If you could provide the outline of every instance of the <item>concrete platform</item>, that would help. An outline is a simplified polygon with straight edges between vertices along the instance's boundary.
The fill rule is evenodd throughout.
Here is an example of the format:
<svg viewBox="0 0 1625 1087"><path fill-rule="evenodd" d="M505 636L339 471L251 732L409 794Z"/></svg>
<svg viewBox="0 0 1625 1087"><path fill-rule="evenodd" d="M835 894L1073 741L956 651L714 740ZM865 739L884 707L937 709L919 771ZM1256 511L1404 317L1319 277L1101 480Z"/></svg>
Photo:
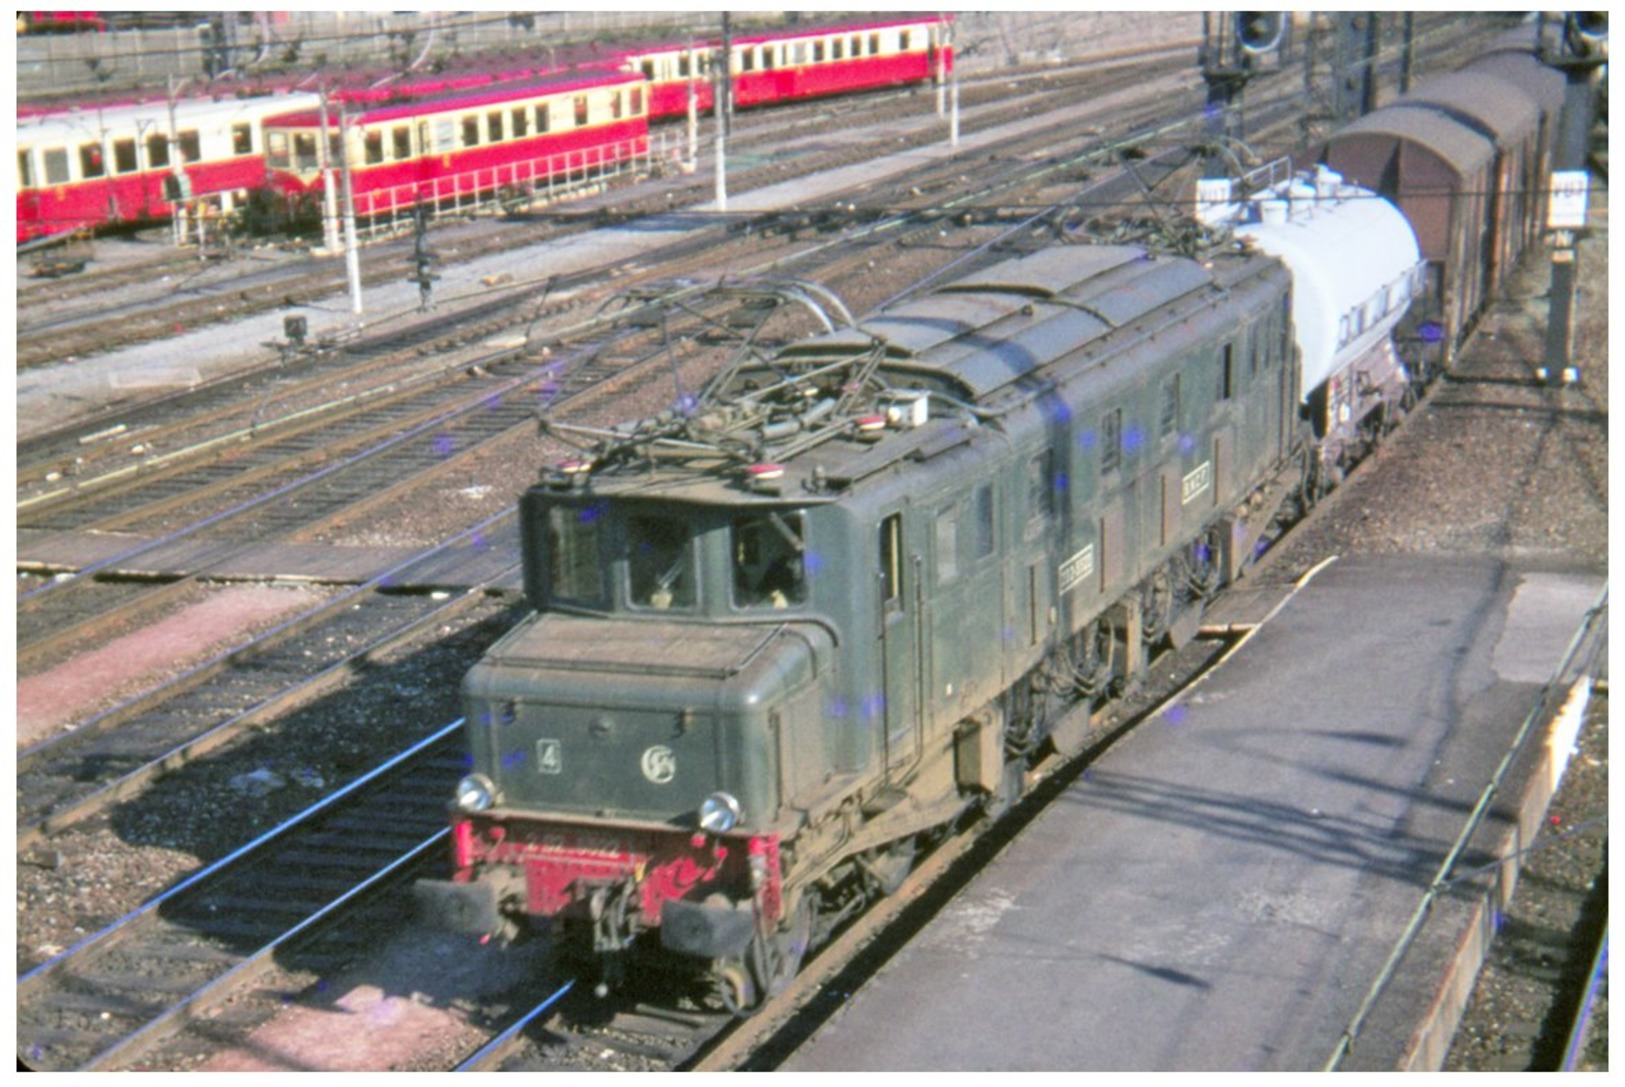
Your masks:
<svg viewBox="0 0 1625 1087"><path fill-rule="evenodd" d="M1320 1070L1333 1055L1509 745L1605 579L1585 572L1517 569L1489 557L1341 559L1313 577L1217 672L1110 751L1066 791L802 1050L783 1065L785 1070ZM1465 865L1485 873L1439 900L1341 1067L1355 1070L1428 1067L1441 1027L1448 1039L1462 962L1490 922L1483 907L1502 850L1523 840L1514 803L1473 840ZM1535 756L1504 796L1539 790Z"/></svg>

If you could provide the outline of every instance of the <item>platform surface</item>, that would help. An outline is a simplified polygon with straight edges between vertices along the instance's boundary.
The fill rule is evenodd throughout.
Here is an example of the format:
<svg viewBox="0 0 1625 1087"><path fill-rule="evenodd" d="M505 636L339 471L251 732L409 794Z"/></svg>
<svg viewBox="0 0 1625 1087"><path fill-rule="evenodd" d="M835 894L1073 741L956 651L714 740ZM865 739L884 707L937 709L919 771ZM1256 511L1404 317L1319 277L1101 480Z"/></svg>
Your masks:
<svg viewBox="0 0 1625 1087"><path fill-rule="evenodd" d="M1337 561L1314 576L1217 672L1111 750L1052 804L783 1068L787 1070L1320 1070L1329 1059L1509 743L1603 584L1601 577L1578 572L1518 570L1494 559L1390 557ZM1460 936L1467 908L1448 902L1436 910L1344 1068L1393 1068L1438 990L1438 975Z"/></svg>

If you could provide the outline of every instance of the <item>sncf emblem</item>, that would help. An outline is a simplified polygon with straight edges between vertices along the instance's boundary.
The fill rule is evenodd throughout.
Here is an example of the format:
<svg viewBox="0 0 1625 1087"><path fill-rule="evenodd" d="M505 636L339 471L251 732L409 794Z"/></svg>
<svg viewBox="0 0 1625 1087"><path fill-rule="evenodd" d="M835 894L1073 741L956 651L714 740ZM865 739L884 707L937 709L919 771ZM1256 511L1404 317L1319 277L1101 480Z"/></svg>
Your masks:
<svg viewBox="0 0 1625 1087"><path fill-rule="evenodd" d="M641 758L641 767L643 775L653 784L665 784L672 781L675 775L675 756L670 748L662 745L657 745L646 749Z"/></svg>
<svg viewBox="0 0 1625 1087"><path fill-rule="evenodd" d="M1204 461L1192 471L1183 477L1182 486L1182 504L1188 504L1210 487L1212 480L1212 469L1210 461Z"/></svg>

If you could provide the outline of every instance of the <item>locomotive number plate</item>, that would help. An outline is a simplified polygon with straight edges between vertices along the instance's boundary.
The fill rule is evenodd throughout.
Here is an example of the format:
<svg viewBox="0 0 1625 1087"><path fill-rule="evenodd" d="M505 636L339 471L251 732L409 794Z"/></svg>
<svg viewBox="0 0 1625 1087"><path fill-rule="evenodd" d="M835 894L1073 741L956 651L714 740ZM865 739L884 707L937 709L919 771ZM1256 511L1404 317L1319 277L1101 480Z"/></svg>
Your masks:
<svg viewBox="0 0 1625 1087"><path fill-rule="evenodd" d="M555 739L542 739L537 741L536 748L536 765L538 773L551 774L558 774L562 772L562 745L560 741Z"/></svg>
<svg viewBox="0 0 1625 1087"><path fill-rule="evenodd" d="M1090 543L1062 563L1059 570L1059 593L1064 594L1091 576L1095 569L1094 547Z"/></svg>
<svg viewBox="0 0 1625 1087"><path fill-rule="evenodd" d="M1183 477L1182 486L1182 504L1188 504L1210 487L1212 479L1211 461L1205 461Z"/></svg>

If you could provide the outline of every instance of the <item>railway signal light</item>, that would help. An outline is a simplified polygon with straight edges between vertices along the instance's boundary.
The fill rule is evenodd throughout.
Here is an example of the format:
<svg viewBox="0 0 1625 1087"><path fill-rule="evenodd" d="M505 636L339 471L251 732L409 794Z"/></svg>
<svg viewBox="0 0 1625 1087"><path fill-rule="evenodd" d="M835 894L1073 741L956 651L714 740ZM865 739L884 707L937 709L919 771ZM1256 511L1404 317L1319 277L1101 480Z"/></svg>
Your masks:
<svg viewBox="0 0 1625 1087"><path fill-rule="evenodd" d="M1285 30L1285 22L1282 12L1238 12L1235 17L1234 29L1236 40L1243 53L1254 54L1269 52L1280 45Z"/></svg>
<svg viewBox="0 0 1625 1087"><path fill-rule="evenodd" d="M1578 56L1588 56L1606 53L1608 34L1608 13L1604 11L1594 12L1569 12L1564 17L1564 36L1571 51Z"/></svg>

